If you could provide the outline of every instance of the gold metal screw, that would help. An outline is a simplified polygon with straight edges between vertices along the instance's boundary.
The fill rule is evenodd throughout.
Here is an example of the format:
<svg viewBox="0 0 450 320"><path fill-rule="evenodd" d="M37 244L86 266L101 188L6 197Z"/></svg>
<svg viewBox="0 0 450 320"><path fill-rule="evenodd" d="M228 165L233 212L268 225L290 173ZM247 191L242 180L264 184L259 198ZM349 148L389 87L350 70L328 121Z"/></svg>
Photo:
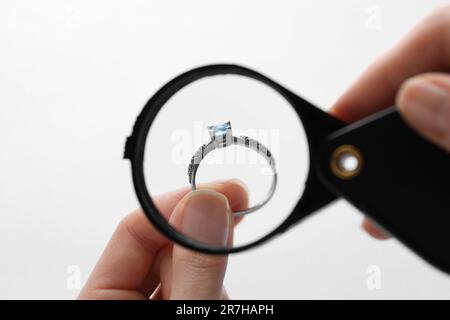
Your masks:
<svg viewBox="0 0 450 320"><path fill-rule="evenodd" d="M363 164L363 158L361 153L355 146L349 145L341 145L334 150L331 157L330 166L333 173L335 175L341 179L348 180L353 178L357 176L361 172ZM352 159L354 162L352 167L346 167L344 162L348 159Z"/></svg>

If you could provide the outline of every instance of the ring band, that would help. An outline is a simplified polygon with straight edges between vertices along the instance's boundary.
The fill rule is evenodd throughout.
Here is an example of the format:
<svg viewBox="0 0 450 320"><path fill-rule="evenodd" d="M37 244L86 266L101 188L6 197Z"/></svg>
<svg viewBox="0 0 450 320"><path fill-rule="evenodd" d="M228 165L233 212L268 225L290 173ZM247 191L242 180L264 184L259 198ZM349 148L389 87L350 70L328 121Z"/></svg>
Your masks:
<svg viewBox="0 0 450 320"><path fill-rule="evenodd" d="M277 174L275 165L275 161L272 154L269 149L262 144L255 140L245 136L241 136L237 137L232 135L230 120L229 122L208 126L211 139L209 143L202 145L196 152L191 159L188 169L189 182L192 186L192 190L196 190L196 174L201 161L212 151L216 149L227 147L231 145L237 145L246 147L257 152L264 157L272 169L273 177L271 186L266 198L258 204L244 210L233 212L234 216L242 216L253 212L259 209L267 203L272 197L276 188L277 182Z"/></svg>

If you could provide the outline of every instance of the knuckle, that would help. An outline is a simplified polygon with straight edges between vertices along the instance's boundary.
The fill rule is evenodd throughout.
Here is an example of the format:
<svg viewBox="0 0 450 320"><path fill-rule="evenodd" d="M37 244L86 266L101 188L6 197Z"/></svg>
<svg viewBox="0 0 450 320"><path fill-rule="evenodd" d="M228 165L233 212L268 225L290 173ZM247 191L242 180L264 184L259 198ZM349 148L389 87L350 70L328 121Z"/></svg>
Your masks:
<svg viewBox="0 0 450 320"><path fill-rule="evenodd" d="M118 230L122 230L134 236L136 232L135 230L135 226L136 216L135 218L136 213L134 212L125 216L119 223L117 227Z"/></svg>

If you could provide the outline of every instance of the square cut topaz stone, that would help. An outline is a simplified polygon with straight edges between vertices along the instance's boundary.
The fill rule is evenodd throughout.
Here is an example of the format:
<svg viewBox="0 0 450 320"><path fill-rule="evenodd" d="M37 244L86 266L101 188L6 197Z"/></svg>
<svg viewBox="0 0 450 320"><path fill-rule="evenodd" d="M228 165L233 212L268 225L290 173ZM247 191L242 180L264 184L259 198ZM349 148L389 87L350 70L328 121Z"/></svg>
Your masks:
<svg viewBox="0 0 450 320"><path fill-rule="evenodd" d="M211 139L214 140L217 145L217 147L223 147L229 145L231 142L232 134L230 121L226 122L207 126Z"/></svg>
<svg viewBox="0 0 450 320"><path fill-rule="evenodd" d="M231 124L229 120L228 122L217 124L212 125L208 126L208 128L210 135L212 139L225 137L230 136L231 136Z"/></svg>

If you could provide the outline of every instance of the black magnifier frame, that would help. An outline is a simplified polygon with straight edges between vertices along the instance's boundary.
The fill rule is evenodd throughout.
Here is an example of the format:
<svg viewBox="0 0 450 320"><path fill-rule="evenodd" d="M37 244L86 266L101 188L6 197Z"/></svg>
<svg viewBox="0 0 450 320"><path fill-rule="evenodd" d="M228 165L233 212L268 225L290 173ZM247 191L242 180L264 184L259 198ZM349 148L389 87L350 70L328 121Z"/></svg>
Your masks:
<svg viewBox="0 0 450 320"><path fill-rule="evenodd" d="M279 84L258 72L241 66L230 64L215 64L201 67L188 71L171 80L155 93L146 104L135 122L132 134L126 141L124 158L131 160L133 184L139 201L145 214L158 230L171 240L187 248L209 254L224 254L240 252L254 247L263 243L286 230L306 216L338 198L336 194L326 189L319 180L315 166L320 150L319 145L327 135L345 126L344 123L322 111ZM144 152L148 133L153 122L159 111L173 95L189 84L202 78L220 75L239 75L259 81L268 86L285 98L295 111L302 122L308 142L310 166L303 193L290 215L276 228L256 241L238 247L212 247L184 236L167 222L159 212L149 194L144 177Z"/></svg>
<svg viewBox="0 0 450 320"><path fill-rule="evenodd" d="M395 107L388 108L350 124L346 124L316 107L284 87L256 71L237 65L220 64L201 67L182 74L166 84L149 100L138 117L131 136L127 139L124 157L131 160L133 182L138 199L149 220L167 237L178 244L197 251L213 254L225 254L243 251L261 244L286 230L309 215L341 197L378 223L409 248L436 267L450 274L450 202L448 198L450 191L450 153L429 142L408 126ZM241 246L225 248L212 247L183 236L160 215L147 190L143 172L144 151L148 132L159 110L176 92L192 82L205 77L227 74L239 75L259 81L281 94L296 112L303 126L309 149L309 169L302 195L289 216L272 231L256 241ZM341 160L350 155L359 163L354 169L346 169Z"/></svg>

